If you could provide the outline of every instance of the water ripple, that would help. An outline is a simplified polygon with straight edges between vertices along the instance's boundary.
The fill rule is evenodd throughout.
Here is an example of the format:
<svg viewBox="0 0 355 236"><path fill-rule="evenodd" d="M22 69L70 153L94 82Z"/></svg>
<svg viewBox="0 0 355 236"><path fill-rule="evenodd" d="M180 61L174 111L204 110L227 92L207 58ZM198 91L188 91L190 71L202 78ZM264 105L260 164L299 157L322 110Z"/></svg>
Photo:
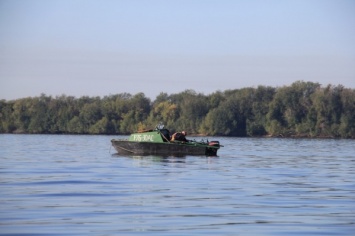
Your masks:
<svg viewBox="0 0 355 236"><path fill-rule="evenodd" d="M0 205L0 235L138 235L143 234L160 235L206 235L353 235L355 228L355 142L351 140L338 140L219 138L225 147L219 151L219 157L121 156L110 152L110 136L31 135L0 135Z"/></svg>

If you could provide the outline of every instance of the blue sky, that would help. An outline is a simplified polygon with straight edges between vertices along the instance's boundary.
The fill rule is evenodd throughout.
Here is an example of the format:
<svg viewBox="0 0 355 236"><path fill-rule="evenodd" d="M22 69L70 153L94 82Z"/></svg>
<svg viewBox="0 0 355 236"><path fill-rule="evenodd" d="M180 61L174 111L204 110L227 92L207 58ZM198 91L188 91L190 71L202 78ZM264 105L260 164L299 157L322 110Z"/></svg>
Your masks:
<svg viewBox="0 0 355 236"><path fill-rule="evenodd" d="M42 93L55 96L63 94L75 96L102 96L126 92L134 94L140 92L153 99L161 92L178 93L188 89L207 94L220 90L248 87L289 85L298 80L318 82L323 85L332 84L355 88L355 0L252 0L248 1L208 0L104 0L100 1L78 0L0 0L0 99L9 100L31 96L38 96Z"/></svg>

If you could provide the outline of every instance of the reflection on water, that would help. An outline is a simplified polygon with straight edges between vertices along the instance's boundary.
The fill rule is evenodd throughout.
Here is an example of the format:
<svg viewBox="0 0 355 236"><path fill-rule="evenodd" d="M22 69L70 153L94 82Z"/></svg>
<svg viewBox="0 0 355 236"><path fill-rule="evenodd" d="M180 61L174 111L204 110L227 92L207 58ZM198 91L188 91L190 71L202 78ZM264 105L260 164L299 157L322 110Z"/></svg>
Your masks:
<svg viewBox="0 0 355 236"><path fill-rule="evenodd" d="M136 160L140 162L152 162L171 163L185 163L187 158L192 156L186 155L147 155L149 154L145 155L127 154L123 155L116 153L111 155L114 158L131 158L132 160ZM199 158L203 158L207 159L212 158L218 158L215 156L210 157L206 156L198 156Z"/></svg>
<svg viewBox="0 0 355 236"><path fill-rule="evenodd" d="M224 147L219 150L219 157L191 156L121 156L110 152L110 136L30 135L0 135L0 235L136 235L140 234L163 235L206 235L353 235L355 228L355 142L351 140L258 139L219 138Z"/></svg>

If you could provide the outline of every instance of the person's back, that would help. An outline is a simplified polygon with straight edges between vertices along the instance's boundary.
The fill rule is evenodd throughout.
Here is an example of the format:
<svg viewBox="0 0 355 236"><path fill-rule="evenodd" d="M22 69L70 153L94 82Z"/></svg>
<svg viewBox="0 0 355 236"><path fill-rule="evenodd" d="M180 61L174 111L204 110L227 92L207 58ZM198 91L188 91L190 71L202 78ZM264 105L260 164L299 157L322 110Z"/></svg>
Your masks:
<svg viewBox="0 0 355 236"><path fill-rule="evenodd" d="M184 131L180 132L178 132L173 134L171 140L172 141L179 141L188 142L188 140L186 138L187 133Z"/></svg>

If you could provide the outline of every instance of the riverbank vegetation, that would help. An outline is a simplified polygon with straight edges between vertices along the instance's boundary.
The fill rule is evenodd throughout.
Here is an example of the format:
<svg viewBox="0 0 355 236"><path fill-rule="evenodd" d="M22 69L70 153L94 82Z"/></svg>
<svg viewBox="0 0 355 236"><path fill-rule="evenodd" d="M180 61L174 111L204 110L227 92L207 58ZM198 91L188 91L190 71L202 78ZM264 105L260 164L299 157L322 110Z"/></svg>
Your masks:
<svg viewBox="0 0 355 236"><path fill-rule="evenodd" d="M153 102L142 93L133 95L126 93L101 97L83 97L77 98L65 95L55 97L43 95L36 97L31 97L8 101L0 100L0 133L93 134L127 134L140 130L153 128L161 122L172 131L185 130L192 134L198 134L218 136L263 136L355 138L355 90L340 86L329 85L324 87L317 83L298 81L289 86L275 87L260 86L256 88L248 88L220 91L207 95L190 90L175 94L160 93Z"/></svg>

